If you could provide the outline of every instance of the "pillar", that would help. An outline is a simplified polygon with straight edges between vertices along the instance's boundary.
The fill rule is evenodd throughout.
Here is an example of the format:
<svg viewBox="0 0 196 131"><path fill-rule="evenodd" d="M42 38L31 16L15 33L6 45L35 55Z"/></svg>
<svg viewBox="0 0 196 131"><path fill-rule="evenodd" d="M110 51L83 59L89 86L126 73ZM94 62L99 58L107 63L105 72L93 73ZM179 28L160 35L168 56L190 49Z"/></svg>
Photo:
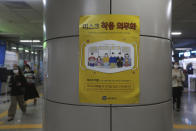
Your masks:
<svg viewBox="0 0 196 131"><path fill-rule="evenodd" d="M172 0L70 0L44 0L44 17L46 28L46 37L48 56L46 57L48 62L48 73L45 79L44 131L53 131L55 130L62 131L126 131L130 130L135 131L171 131L172 129L171 82L171 57L170 42L171 20L171 8ZM78 87L79 69L79 17L85 15L91 15L93 14L124 14L140 16L141 33L140 36L140 68L140 100L139 104L121 105L83 104L79 103Z"/></svg>

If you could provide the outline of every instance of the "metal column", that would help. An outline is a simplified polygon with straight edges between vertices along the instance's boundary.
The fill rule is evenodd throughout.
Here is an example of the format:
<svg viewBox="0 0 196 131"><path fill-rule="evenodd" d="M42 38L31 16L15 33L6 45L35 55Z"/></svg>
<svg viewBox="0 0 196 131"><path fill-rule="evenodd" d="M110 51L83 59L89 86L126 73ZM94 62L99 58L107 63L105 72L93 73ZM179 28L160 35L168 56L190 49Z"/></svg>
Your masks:
<svg viewBox="0 0 196 131"><path fill-rule="evenodd" d="M171 89L170 85L171 77L171 61L170 40L171 18L171 14L172 0L70 0L44 0L44 17L46 28L46 39L48 46L48 72L47 77L45 80L45 98L44 131L52 131L56 130L61 131L124 131L130 130L135 131L172 131L172 122ZM79 21L79 17L85 15L90 15L92 14L124 14L140 16L141 31L140 52L140 88L141 92L139 104L131 105L103 105L83 104L79 103L78 89L79 53L79 35L78 31Z"/></svg>

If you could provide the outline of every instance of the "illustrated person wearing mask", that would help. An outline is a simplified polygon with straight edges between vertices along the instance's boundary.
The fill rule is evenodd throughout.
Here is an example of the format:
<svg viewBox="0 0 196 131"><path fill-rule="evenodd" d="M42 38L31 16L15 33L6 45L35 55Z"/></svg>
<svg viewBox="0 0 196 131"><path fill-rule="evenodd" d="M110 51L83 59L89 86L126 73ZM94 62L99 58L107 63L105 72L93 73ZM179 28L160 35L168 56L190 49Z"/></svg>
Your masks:
<svg viewBox="0 0 196 131"><path fill-rule="evenodd" d="M125 55L124 66L126 67L131 66L131 59L129 58L129 54L127 52Z"/></svg>
<svg viewBox="0 0 196 131"><path fill-rule="evenodd" d="M103 62L105 67L108 67L109 63L109 58L108 53L105 53L104 57L103 58Z"/></svg>
<svg viewBox="0 0 196 131"><path fill-rule="evenodd" d="M96 63L96 59L93 53L91 53L91 55L88 59L88 65L92 67L94 67Z"/></svg>
<svg viewBox="0 0 196 131"><path fill-rule="evenodd" d="M23 113L27 112L26 111L26 106L24 100L24 94L25 90L26 80L21 71L20 67L16 65L14 65L13 73L11 77L9 83L10 88L11 86L11 102L10 106L8 110L8 121L12 121L14 119L17 107L17 103L19 103L19 106Z"/></svg>
<svg viewBox="0 0 196 131"><path fill-rule="evenodd" d="M117 67L119 68L123 67L123 61L124 59L122 55L121 56L121 52L119 52L119 56L117 58Z"/></svg>
<svg viewBox="0 0 196 131"><path fill-rule="evenodd" d="M98 56L97 61L97 66L102 66L102 60L100 56Z"/></svg>
<svg viewBox="0 0 196 131"><path fill-rule="evenodd" d="M24 98L25 102L26 101L29 99L34 99L34 105L36 105L37 101L36 97L37 99L39 96L39 95L36 89L35 82L35 78L34 73L31 69L31 67L27 64L26 63L25 68L24 75L27 81L25 93Z"/></svg>
<svg viewBox="0 0 196 131"><path fill-rule="evenodd" d="M185 81L185 77L182 71L182 70L179 69L179 65L178 62L175 62L174 64L174 68L172 70L172 85L173 101L173 107L175 110L175 105L176 103L177 111L180 111L181 99L182 92L183 88L183 82Z"/></svg>
<svg viewBox="0 0 196 131"><path fill-rule="evenodd" d="M115 55L113 51L112 54L109 59L109 63L111 68L115 68L116 67L117 57Z"/></svg>

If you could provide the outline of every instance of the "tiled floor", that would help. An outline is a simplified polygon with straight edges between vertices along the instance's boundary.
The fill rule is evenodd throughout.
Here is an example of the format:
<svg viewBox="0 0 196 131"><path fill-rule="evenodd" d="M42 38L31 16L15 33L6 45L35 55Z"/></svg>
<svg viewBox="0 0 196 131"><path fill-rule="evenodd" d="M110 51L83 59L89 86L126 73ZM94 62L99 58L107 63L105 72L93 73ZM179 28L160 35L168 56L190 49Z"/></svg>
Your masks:
<svg viewBox="0 0 196 131"><path fill-rule="evenodd" d="M3 102L3 101L7 101L7 97L0 97L0 131L42 131L42 103L43 99L41 94L40 97L40 99L39 97L36 105L33 104L33 100L31 100L27 101L27 113L25 114L24 115L18 107L15 117L15 118L13 121L9 122L7 120L7 115L10 102L4 103ZM38 86L38 91L41 92L42 86ZM9 100L9 97L8 98Z"/></svg>
<svg viewBox="0 0 196 131"><path fill-rule="evenodd" d="M10 103L4 103L0 104L0 131L41 131L42 129L42 97L38 99L38 102L36 106L33 105L33 101L28 101L27 112L28 113L24 115L18 108L14 121L10 122L7 122L7 111L9 104ZM183 93L182 102L182 108L180 112L178 112L174 111L174 127L175 127L173 131L196 131L196 93L192 92L191 93L186 91L186 92ZM6 98L1 98L4 99Z"/></svg>
<svg viewBox="0 0 196 131"><path fill-rule="evenodd" d="M183 93L182 100L182 104L181 111L179 112L174 111L174 123L180 125L184 125L182 126L187 125L183 128L190 128L188 129L174 129L174 131L196 131L196 94L195 92L191 92L191 93L186 91ZM191 129L192 128L194 129Z"/></svg>
<svg viewBox="0 0 196 131"><path fill-rule="evenodd" d="M27 131L41 131L42 124L41 126L42 120L42 98L39 98L37 105L33 105L33 101L28 101L27 112L26 114L23 114L20 109L18 109L14 120L10 122L7 121L7 111L9 104L4 104L0 106L1 110L0 119L0 131L4 131L6 128L9 131L8 129L12 130L13 131L17 131L23 129L25 129L25 131L29 130ZM5 110L2 112L3 108Z"/></svg>

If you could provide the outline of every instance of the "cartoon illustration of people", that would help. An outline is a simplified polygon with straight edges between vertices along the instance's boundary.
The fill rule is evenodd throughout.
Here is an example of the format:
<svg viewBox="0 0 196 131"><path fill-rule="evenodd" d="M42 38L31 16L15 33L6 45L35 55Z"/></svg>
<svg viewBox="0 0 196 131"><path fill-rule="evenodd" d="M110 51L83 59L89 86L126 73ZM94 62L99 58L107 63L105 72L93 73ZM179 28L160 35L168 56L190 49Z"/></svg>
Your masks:
<svg viewBox="0 0 196 131"><path fill-rule="evenodd" d="M105 53L104 57L103 58L103 63L105 67L108 67L109 65L109 58L108 53Z"/></svg>
<svg viewBox="0 0 196 131"><path fill-rule="evenodd" d="M95 51L96 50L91 50L89 49L87 60L89 62L87 63L89 67L98 68L112 69L117 68L124 68L131 67L132 65L132 61L131 63L132 57L131 55L130 57L131 52L129 47L126 47L126 49L128 50L123 50L125 47L121 47L121 49L115 50L114 49L115 46L112 46L106 50L105 48L99 48ZM93 49L95 48L94 46Z"/></svg>
<svg viewBox="0 0 196 131"><path fill-rule="evenodd" d="M97 61L97 66L102 66L102 60L100 56L98 56Z"/></svg>
<svg viewBox="0 0 196 131"><path fill-rule="evenodd" d="M93 53L91 53L90 57L88 59L88 65L92 67L94 67L96 63L96 59Z"/></svg>
<svg viewBox="0 0 196 131"><path fill-rule="evenodd" d="M127 52L125 55L124 65L125 67L130 66L131 66L131 59L129 58L129 54Z"/></svg>
<svg viewBox="0 0 196 131"><path fill-rule="evenodd" d="M109 63L111 68L115 68L116 67L117 57L115 55L113 51L112 54L109 59Z"/></svg>

